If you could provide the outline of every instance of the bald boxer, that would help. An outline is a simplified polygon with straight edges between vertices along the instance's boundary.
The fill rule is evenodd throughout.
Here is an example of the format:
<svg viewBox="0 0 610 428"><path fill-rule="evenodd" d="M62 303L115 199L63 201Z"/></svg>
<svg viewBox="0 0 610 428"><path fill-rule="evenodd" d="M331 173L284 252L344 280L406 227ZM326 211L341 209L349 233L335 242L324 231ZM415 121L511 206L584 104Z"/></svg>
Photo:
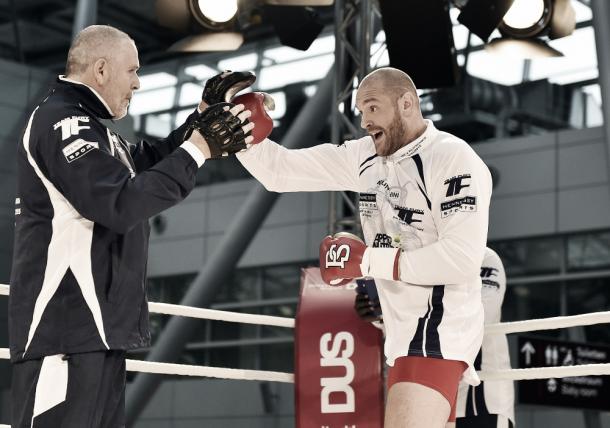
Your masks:
<svg viewBox="0 0 610 428"><path fill-rule="evenodd" d="M467 143L450 134L437 130L432 122L422 117L416 88L409 76L400 70L387 67L373 71L361 81L356 97L356 105L361 115L361 126L368 132L366 137L338 145L324 144L302 150L289 150L267 139L236 155L242 164L271 192L351 190L360 194L359 210L365 240L344 234L323 238L320 248L320 267L324 280L333 285L354 278L375 278L386 329L385 353L389 368L389 387L385 418L385 428L438 428L454 425L455 405L458 383L462 378L471 386L479 383L473 363L482 343L483 327L480 269L486 243L489 205L492 185L489 170Z"/></svg>

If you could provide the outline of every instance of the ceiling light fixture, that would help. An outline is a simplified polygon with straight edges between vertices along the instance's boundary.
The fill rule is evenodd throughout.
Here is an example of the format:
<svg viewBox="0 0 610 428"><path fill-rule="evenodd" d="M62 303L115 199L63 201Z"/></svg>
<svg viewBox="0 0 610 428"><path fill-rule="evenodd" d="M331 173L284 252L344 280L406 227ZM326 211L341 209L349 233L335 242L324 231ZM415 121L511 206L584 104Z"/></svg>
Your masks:
<svg viewBox="0 0 610 428"><path fill-rule="evenodd" d="M562 56L560 52L550 46L547 41L568 36L573 33L575 26L575 10L570 0L452 0L461 10L458 21L483 40L486 44L486 51L517 57L531 58ZM500 31L502 37L489 42L489 38L496 28Z"/></svg>
<svg viewBox="0 0 610 428"><path fill-rule="evenodd" d="M196 21L206 28L214 30L225 29L230 26L237 13L238 8L237 4L237 0L190 0L189 5L192 13Z"/></svg>
<svg viewBox="0 0 610 428"><path fill-rule="evenodd" d="M503 34L517 38L527 38L534 37L547 28L551 19L553 9L551 0L515 0L509 10L504 17L499 29Z"/></svg>

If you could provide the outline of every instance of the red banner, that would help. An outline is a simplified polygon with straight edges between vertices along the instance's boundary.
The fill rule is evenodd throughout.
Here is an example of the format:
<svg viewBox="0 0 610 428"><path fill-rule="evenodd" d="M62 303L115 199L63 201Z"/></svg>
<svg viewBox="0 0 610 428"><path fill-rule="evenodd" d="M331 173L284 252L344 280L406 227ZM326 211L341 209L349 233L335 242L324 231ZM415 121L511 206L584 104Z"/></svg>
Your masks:
<svg viewBox="0 0 610 428"><path fill-rule="evenodd" d="M358 317L354 309L355 286L353 282L341 287L330 287L323 282L318 268L309 268L302 271L301 294L296 320L295 343L295 380L296 428L381 428L383 424L382 336L381 331Z"/></svg>

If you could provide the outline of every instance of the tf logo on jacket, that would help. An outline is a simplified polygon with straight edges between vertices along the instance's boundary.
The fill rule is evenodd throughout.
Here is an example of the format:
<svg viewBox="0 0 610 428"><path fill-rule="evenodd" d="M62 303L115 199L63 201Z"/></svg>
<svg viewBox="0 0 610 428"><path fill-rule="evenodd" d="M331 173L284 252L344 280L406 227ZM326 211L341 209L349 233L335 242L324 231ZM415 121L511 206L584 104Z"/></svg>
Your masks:
<svg viewBox="0 0 610 428"><path fill-rule="evenodd" d="M62 141L64 141L71 137L79 134L81 130L86 130L90 129L90 125L80 125L79 122L89 123L90 118L86 116L72 116L63 119L60 121L54 124L53 129L56 130L61 128L61 135Z"/></svg>
<svg viewBox="0 0 610 428"><path fill-rule="evenodd" d="M472 196L465 196L440 203L441 217L445 218L457 212L477 212L476 197ZM448 198L459 195L463 189L470 187L471 174L462 174L450 178L444 181L444 184L447 185L446 197Z"/></svg>
<svg viewBox="0 0 610 428"><path fill-rule="evenodd" d="M421 209L412 208L397 206L394 208L397 212L397 216L401 221L410 226L414 227L419 230L423 230L424 229L416 224L423 222L421 217L425 212Z"/></svg>
<svg viewBox="0 0 610 428"><path fill-rule="evenodd" d="M471 174L464 174L462 175L454 176L444 181L444 183L447 187L446 197L454 196L459 194L463 188L470 187L469 181L471 178Z"/></svg>

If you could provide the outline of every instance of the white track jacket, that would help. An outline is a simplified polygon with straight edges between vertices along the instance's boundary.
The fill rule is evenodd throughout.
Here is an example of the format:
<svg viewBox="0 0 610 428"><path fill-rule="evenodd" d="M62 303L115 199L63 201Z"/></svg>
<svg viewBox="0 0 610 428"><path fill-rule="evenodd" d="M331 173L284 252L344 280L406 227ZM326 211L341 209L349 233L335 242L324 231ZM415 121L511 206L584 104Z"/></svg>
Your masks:
<svg viewBox="0 0 610 428"><path fill-rule="evenodd" d="M372 248L397 247L402 249L400 260L400 281L375 277L383 313L386 332L385 353L389 366L400 356L421 356L465 361L469 366L463 380L474 385L479 381L473 366L483 338L483 307L481 301L481 280L479 273L486 245L489 206L492 184L488 168L467 143L450 134L437 130L431 121L427 121L427 130L418 138L388 157L377 156L371 136L349 141L341 145L325 144L302 150L288 150L268 139L237 155L242 164L269 190L278 192L343 190L360 193L359 211L366 244Z"/></svg>

